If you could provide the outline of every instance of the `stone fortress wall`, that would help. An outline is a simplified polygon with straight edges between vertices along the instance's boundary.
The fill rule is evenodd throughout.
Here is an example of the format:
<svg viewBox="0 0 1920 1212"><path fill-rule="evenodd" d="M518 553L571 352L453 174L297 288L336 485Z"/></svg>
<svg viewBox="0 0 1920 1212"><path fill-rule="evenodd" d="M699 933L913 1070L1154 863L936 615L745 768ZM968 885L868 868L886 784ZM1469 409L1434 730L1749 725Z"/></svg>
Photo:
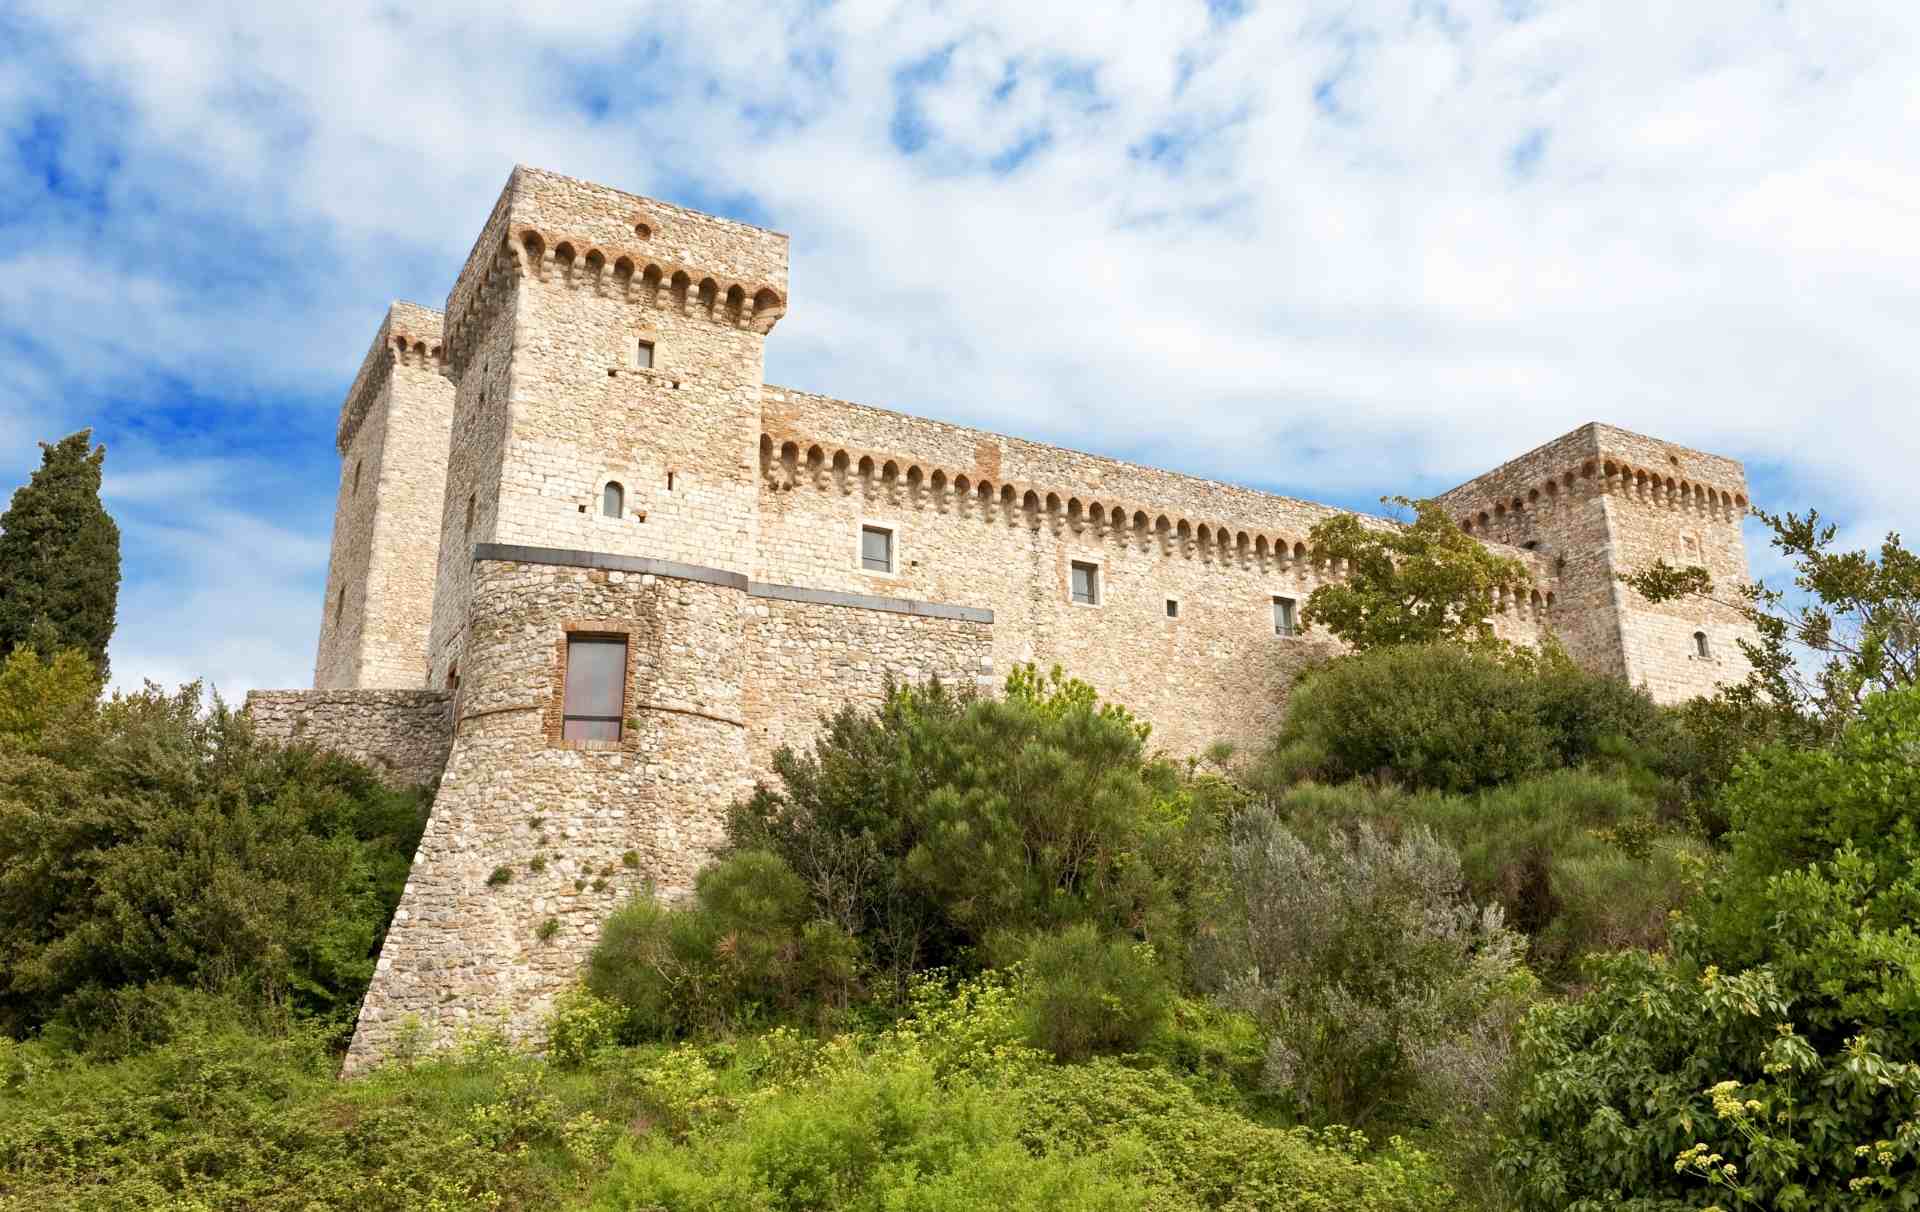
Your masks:
<svg viewBox="0 0 1920 1212"><path fill-rule="evenodd" d="M1155 724L1155 743L1188 754L1221 739L1254 744L1272 728L1301 669L1339 650L1326 635L1276 635L1273 604L1343 575L1309 551L1308 532L1334 508L764 384L763 341L787 308L786 236L525 167L515 170L439 315L396 303L342 411L342 489L314 690L249 697L261 728L366 751L414 729L448 751L433 813L363 1010L348 1067L376 1060L410 1016L437 1032L496 1016L529 1035L583 960L616 900L644 887L681 895L718 838L726 806L765 774L778 746L804 744L831 710L876 701L888 680L996 684L1014 662L1058 663ZM1499 595L1496 630L1524 644L1553 631L1584 664L1632 676L1663 699L1683 698L1736 675L1733 620L1710 611L1640 603L1613 575L1653 555L1698 556L1727 579L1745 579L1737 516L1746 491L1738 463L1592 424L1496 469L1442 498L1481 540L1524 562L1535 585ZM565 740L560 721L569 634L623 637L628 661L620 740ZM438 725L411 700L337 700L337 688L432 690L452 710ZM869 571L860 559L864 525L891 531L892 565ZM1096 602L1073 601L1073 564L1097 569ZM375 469L374 491L354 488L360 465Z"/></svg>

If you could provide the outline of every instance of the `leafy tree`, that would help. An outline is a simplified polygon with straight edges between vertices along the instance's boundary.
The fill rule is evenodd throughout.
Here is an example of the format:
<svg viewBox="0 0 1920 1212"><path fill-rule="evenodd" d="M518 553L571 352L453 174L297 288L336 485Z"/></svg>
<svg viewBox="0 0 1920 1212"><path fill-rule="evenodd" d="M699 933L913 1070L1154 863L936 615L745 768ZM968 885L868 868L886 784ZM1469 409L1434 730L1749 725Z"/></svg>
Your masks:
<svg viewBox="0 0 1920 1212"><path fill-rule="evenodd" d="M425 821L419 796L389 790L364 766L302 747L285 749L256 740L247 720L217 703L207 712L197 683L170 695L153 687L97 703L97 683L74 652L45 661L23 647L0 670L0 1033L21 1035L57 1018L81 1027L143 1015L168 986L232 993L265 1017L316 1016L344 1028L355 1014Z"/></svg>
<svg viewBox="0 0 1920 1212"><path fill-rule="evenodd" d="M1835 527L1817 513L1774 515L1755 509L1754 516L1771 530L1770 544L1793 564L1796 597L1761 584L1716 585L1707 569L1698 566L1676 567L1663 560L1621 579L1652 603L1701 598L1733 608L1756 630L1758 641L1736 641L1752 667L1748 681L1725 692L1729 701L1760 717L1759 726L1775 737L1808 736L1799 723L1811 724L1818 735L1831 736L1858 714L1867 696L1913 685L1920 676L1920 555L1905 549L1898 533L1889 533L1877 553L1834 550Z"/></svg>
<svg viewBox="0 0 1920 1212"><path fill-rule="evenodd" d="M1525 591L1532 581L1520 560L1497 555L1463 531L1446 511L1433 501L1388 496L1382 503L1415 510L1411 524L1387 527L1344 513L1315 524L1309 538L1317 559L1343 562L1347 568L1342 579L1321 585L1309 596L1302 622L1323 626L1360 652L1381 646L1441 642L1495 644L1491 621L1494 590Z"/></svg>
<svg viewBox="0 0 1920 1212"><path fill-rule="evenodd" d="M1023 667L1010 675L1002 698L961 699L939 687L894 688L876 711L842 710L805 755L783 750L773 761L781 789L762 787L730 815L729 839L737 849L763 849L780 856L807 886L817 913L859 939L868 958L902 992L911 973L927 967L981 965L1002 940L1017 949L1019 936L1085 921L1175 948L1183 929L1182 907L1200 883L1194 864L1224 785L1197 780L1145 751L1147 728L1115 705L1102 705L1087 684Z"/></svg>
<svg viewBox="0 0 1920 1212"><path fill-rule="evenodd" d="M1593 963L1590 991L1575 1001L1537 1008L1521 1032L1525 1082L1499 1166L1524 1209L1613 1207L1629 1203L1869 1210L1911 1207L1920 1181L1920 1007L1912 974L1920 968L1920 840L1912 756L1920 746L1920 687L1869 698L1831 753L1779 744L1741 764L1728 791L1731 857L1697 908L1674 923L1672 959L1628 951Z"/></svg>
<svg viewBox="0 0 1920 1212"><path fill-rule="evenodd" d="M49 658L60 648L77 647L106 678L108 643L113 633L120 576L120 538L117 526L101 504L99 495L105 446L90 448L91 430L83 430L53 444L42 443L43 463L0 516L0 656L25 643Z"/></svg>

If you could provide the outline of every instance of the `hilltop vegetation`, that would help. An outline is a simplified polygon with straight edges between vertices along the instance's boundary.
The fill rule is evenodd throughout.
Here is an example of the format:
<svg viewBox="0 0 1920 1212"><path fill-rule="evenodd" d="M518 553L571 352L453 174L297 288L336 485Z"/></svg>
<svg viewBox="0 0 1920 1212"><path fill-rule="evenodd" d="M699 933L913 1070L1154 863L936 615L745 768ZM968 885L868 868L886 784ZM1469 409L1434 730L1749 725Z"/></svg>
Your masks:
<svg viewBox="0 0 1920 1212"><path fill-rule="evenodd" d="M1920 1198L1920 1021L1917 1017L1920 691L1899 672L1898 610L1920 593L1881 561L1853 583L1877 588L1827 616L1830 635L1866 623L1810 697L1760 685L1672 710L1547 652L1513 652L1475 635L1476 581L1438 576L1451 605L1369 624L1367 598L1349 599L1357 651L1308 675L1271 743L1247 754L1162 755L1144 724L1064 674L1018 669L997 696L895 686L877 708L842 711L729 816L727 841L684 904L635 898L610 921L581 983L556 1009L543 1056L509 1046L483 1023L447 1053L410 1046L367 1078L341 1084L333 1074L425 809L342 760L262 744L223 707L201 712L197 687L98 699L98 675L81 654L16 651L0 676L0 1208L1223 1209L1906 1208ZM1441 537L1353 584L1388 595L1458 546ZM1712 588L1669 576L1675 594Z"/></svg>

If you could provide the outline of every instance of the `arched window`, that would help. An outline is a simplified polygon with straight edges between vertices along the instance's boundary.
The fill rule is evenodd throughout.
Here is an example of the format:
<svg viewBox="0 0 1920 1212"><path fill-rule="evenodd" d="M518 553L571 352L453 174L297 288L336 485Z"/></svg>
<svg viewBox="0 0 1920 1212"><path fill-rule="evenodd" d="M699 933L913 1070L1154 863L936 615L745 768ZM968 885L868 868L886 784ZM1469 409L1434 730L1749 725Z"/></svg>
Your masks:
<svg viewBox="0 0 1920 1212"><path fill-rule="evenodd" d="M1710 659L1711 655L1708 637L1704 631L1696 631L1693 635L1696 656L1702 659Z"/></svg>
<svg viewBox="0 0 1920 1212"><path fill-rule="evenodd" d="M603 515L610 518L618 518L622 516L624 504L624 489L618 481L609 481L604 488L602 506Z"/></svg>

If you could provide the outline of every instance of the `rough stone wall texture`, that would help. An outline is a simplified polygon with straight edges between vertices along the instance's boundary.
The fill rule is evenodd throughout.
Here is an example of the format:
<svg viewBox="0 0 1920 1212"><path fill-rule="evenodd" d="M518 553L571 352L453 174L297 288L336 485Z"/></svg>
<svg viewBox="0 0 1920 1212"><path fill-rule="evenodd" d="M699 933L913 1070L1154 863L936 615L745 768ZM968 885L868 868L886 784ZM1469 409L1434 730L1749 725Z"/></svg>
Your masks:
<svg viewBox="0 0 1920 1212"><path fill-rule="evenodd" d="M1218 739L1253 745L1270 732L1301 669L1341 650L1324 632L1277 636L1273 599L1286 596L1302 608L1314 588L1342 572L1316 563L1305 542L1313 524L1342 510L801 393L769 387L761 459L757 576L771 581L988 608L995 613L992 661L1001 672L1015 663L1059 664L1155 725L1154 744L1194 754ZM1517 643L1537 640L1555 580L1538 553L1512 549L1541 584L1540 597L1518 596L1496 615L1496 631ZM888 528L894 536L894 568L885 574L863 568L859 543L863 526ZM1100 592L1092 607L1072 601L1070 575L1075 562L1096 566Z"/></svg>
<svg viewBox="0 0 1920 1212"><path fill-rule="evenodd" d="M756 596L747 606L750 668L745 687L745 710L749 731L749 761L754 777L768 778L772 756L782 745L802 749L817 735L821 721L847 706L873 706L881 700L887 681L909 685L934 677L951 687L997 685L992 650L994 624L905 614Z"/></svg>
<svg viewBox="0 0 1920 1212"><path fill-rule="evenodd" d="M397 786L426 786L441 776L452 742L452 697L442 691L421 690L319 689L248 692L244 709L259 736L286 744L304 743L343 754L374 767Z"/></svg>
<svg viewBox="0 0 1920 1212"><path fill-rule="evenodd" d="M342 469L313 684L325 688L424 686L427 673L427 647L435 588L454 388L445 375L440 314L411 303L392 303L343 406L337 439Z"/></svg>
<svg viewBox="0 0 1920 1212"><path fill-rule="evenodd" d="M1741 524L1747 505L1744 471L1735 461L1607 426L1590 423L1443 495L1441 499L1476 536L1507 543L1531 544L1553 564L1559 589L1555 629L1572 654L1588 667L1622 675L1663 702L1681 701L1744 677L1749 669L1735 641L1754 638L1751 629L1730 606L1696 602L1649 604L1619 581L1619 574L1639 571L1661 557L1676 565L1702 565L1728 590L1747 583L1748 572ZM1707 636L1709 655L1699 656L1695 632Z"/></svg>
<svg viewBox="0 0 1920 1212"><path fill-rule="evenodd" d="M664 896L682 895L721 833L726 806L751 788L743 680L749 657L744 636L750 613L746 589L603 570L482 559L476 563L466 664L458 694L456 735L433 811L362 1012L347 1066L352 1070L379 1056L409 1014L437 1033L499 1017L521 1036L536 1030L555 993L572 980L612 906L650 881ZM564 680L566 630L622 634L629 638L624 737L618 742L566 742L554 726Z"/></svg>

